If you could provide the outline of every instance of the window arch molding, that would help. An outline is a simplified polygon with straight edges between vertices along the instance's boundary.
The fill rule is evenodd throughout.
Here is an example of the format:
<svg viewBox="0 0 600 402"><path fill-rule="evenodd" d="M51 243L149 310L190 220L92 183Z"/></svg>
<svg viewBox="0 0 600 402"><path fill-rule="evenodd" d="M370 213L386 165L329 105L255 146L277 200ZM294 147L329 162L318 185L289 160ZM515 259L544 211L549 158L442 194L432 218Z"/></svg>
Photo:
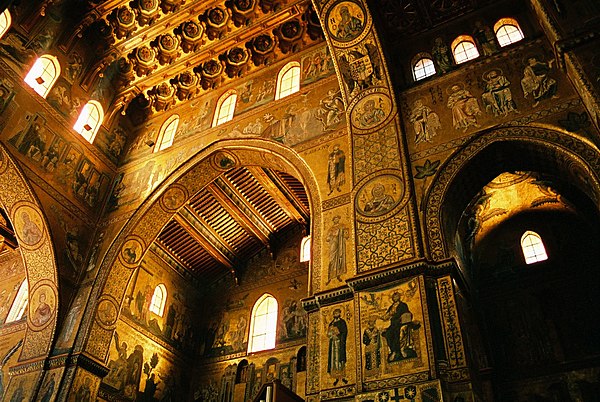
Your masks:
<svg viewBox="0 0 600 402"><path fill-rule="evenodd" d="M150 311L162 317L164 313L164 308L166 303L167 295L167 291L165 285L161 283L155 287L149 308Z"/></svg>
<svg viewBox="0 0 600 402"><path fill-rule="evenodd" d="M229 90L222 95L219 99L216 107L213 122L213 127L220 125L229 121L233 119L237 97L237 92L234 90Z"/></svg>
<svg viewBox="0 0 600 402"><path fill-rule="evenodd" d="M474 40L471 36L467 35L460 35L452 42L451 47L454 58L456 63L459 64L478 58L480 55Z"/></svg>
<svg viewBox="0 0 600 402"><path fill-rule="evenodd" d="M256 301L252 309L248 348L249 353L272 349L275 347L278 312L278 303L275 297L270 294L265 293Z"/></svg>
<svg viewBox="0 0 600 402"><path fill-rule="evenodd" d="M162 125L154 148L154 152L160 151L169 147L173 144L174 138L177 131L180 119L179 115L175 114L167 119Z"/></svg>
<svg viewBox="0 0 600 402"><path fill-rule="evenodd" d="M12 23L12 17L7 7L0 15L0 38L1 38L6 34L10 27Z"/></svg>
<svg viewBox="0 0 600 402"><path fill-rule="evenodd" d="M32 66L25 78L25 82L37 92L41 96L45 99L60 74L61 70L59 61L56 57L48 54L46 54L39 57Z"/></svg>
<svg viewBox="0 0 600 402"><path fill-rule="evenodd" d="M517 21L513 18L507 18L502 18L497 21L494 26L494 30L497 40L501 47L504 47L517 42L524 39L524 35Z"/></svg>
<svg viewBox="0 0 600 402"><path fill-rule="evenodd" d="M548 256L546 252L544 244L540 235L533 231L529 230L525 231L521 237L520 243L526 264L531 264L547 260Z"/></svg>
<svg viewBox="0 0 600 402"><path fill-rule="evenodd" d="M436 74L436 69L435 64L431 55L427 53L418 53L411 62L411 69L413 78L415 81L419 81Z"/></svg>
<svg viewBox="0 0 600 402"><path fill-rule="evenodd" d="M300 87L300 63L296 61L291 61L282 67L278 73L275 97L275 100L278 100L290 95L299 91Z"/></svg>
<svg viewBox="0 0 600 402"><path fill-rule="evenodd" d="M75 131L76 131L85 138L89 142L92 144L104 119L104 114L102 106L98 101L90 100L84 105L76 122L73 127Z"/></svg>

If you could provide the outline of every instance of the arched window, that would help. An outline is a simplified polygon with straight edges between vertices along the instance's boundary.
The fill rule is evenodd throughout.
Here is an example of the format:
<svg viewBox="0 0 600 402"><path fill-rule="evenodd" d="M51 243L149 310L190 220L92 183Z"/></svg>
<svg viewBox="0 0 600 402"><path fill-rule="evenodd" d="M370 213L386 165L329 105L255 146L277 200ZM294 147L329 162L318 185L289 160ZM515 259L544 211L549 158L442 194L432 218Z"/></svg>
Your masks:
<svg viewBox="0 0 600 402"><path fill-rule="evenodd" d="M28 282L25 278L20 286L7 317L5 322L7 323L17 321L23 318L28 302Z"/></svg>
<svg viewBox="0 0 600 402"><path fill-rule="evenodd" d="M275 348L276 330L277 324L278 304L276 299L272 296L268 294L264 294L255 304L252 311L251 323L248 350L248 353L271 349Z"/></svg>
<svg viewBox="0 0 600 402"><path fill-rule="evenodd" d="M90 100L83 108L73 128L87 140L91 143L93 143L95 137L102 123L104 115L101 104L98 101Z"/></svg>
<svg viewBox="0 0 600 402"><path fill-rule="evenodd" d="M523 33L518 23L515 19L509 18L503 18L496 22L494 26L494 32L496 33L496 37L501 47L503 47L519 41L523 39L524 37Z"/></svg>
<svg viewBox="0 0 600 402"><path fill-rule="evenodd" d="M284 66L278 73L277 86L275 100L280 99L299 91L300 87L300 63L293 61Z"/></svg>
<svg viewBox="0 0 600 402"><path fill-rule="evenodd" d="M4 9L6 10L0 14L0 38L3 37L10 27L12 20L10 13L8 9Z"/></svg>
<svg viewBox="0 0 600 402"><path fill-rule="evenodd" d="M433 60L429 57L420 57L413 65L413 76L416 81L421 80L428 77L433 75L436 73L435 66Z"/></svg>
<svg viewBox="0 0 600 402"><path fill-rule="evenodd" d="M463 63L467 61L472 60L479 57L479 52L472 37L467 35L461 35L454 40L451 47L452 47L454 57L457 64Z"/></svg>
<svg viewBox="0 0 600 402"><path fill-rule="evenodd" d="M304 237L301 242L300 249L300 262L306 262L310 261L311 255L311 236L310 235Z"/></svg>
<svg viewBox="0 0 600 402"><path fill-rule="evenodd" d="M165 149L171 146L173 142L175 134L177 130L179 122L179 115L173 115L164 122L162 126L155 146L154 151L155 152Z"/></svg>
<svg viewBox="0 0 600 402"><path fill-rule="evenodd" d="M149 308L150 311L162 317L164 312L165 302L166 304L167 293L166 288L164 284L160 284L156 286L153 294Z"/></svg>
<svg viewBox="0 0 600 402"><path fill-rule="evenodd" d="M213 127L214 127L229 121L233 119L237 97L237 93L234 91L228 91L218 101L214 119L213 122Z"/></svg>
<svg viewBox="0 0 600 402"><path fill-rule="evenodd" d="M60 74L60 65L56 57L49 55L43 55L37 59L33 66L25 78L25 82L37 92L41 96L45 98Z"/></svg>
<svg viewBox="0 0 600 402"><path fill-rule="evenodd" d="M526 231L521 238L521 246L524 256L526 264L530 264L542 261L549 259L548 258L544 245L541 238L537 233L530 231Z"/></svg>

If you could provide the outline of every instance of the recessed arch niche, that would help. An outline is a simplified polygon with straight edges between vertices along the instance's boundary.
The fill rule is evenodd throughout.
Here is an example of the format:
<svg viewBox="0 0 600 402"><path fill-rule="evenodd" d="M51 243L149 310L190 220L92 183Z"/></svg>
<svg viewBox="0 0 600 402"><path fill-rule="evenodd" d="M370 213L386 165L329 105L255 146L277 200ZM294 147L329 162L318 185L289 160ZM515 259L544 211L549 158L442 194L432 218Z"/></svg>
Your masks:
<svg viewBox="0 0 600 402"><path fill-rule="evenodd" d="M110 303L115 311L120 311L124 301L124 293L135 269L143 259L146 252L165 226L180 208L198 192L224 172L240 166L261 166L287 173L295 177L303 184L309 199L311 229L321 225L320 198L315 178L306 163L293 150L276 143L259 139L249 139L239 140L232 139L216 142L194 156L168 177L147 199L134 214L108 250L99 270L99 285L91 299L99 301L87 308L94 309L86 314L93 318L84 323L88 328L78 341L78 345L85 343L85 350L100 361L107 361L110 342L119 316L115 314L110 322L103 321L103 315L97 314L99 304L103 303L102 309L106 311L106 304ZM321 260L314 259L309 269L309 283L314 285L320 283ZM313 250L318 249L320 243L319 232L310 230L317 237L313 244Z"/></svg>

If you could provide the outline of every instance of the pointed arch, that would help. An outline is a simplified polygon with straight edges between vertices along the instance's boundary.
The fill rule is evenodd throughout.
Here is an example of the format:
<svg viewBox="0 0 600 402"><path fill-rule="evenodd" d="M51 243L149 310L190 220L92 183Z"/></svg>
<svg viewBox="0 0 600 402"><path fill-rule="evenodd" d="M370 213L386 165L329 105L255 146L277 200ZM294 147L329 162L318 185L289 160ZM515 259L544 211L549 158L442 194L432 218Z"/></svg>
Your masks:
<svg viewBox="0 0 600 402"><path fill-rule="evenodd" d="M540 235L538 233L531 231L527 231L522 235L520 243L523 254L526 264L531 264L547 260L548 258L545 247Z"/></svg>
<svg viewBox="0 0 600 402"><path fill-rule="evenodd" d="M23 315L27 314L27 327L19 359L23 360L46 357L50 354L60 303L57 283L58 279L54 247L51 240L49 226L41 204L17 164L4 145L0 144L0 190L0 205L9 219L15 232L23 260L27 278L27 291L29 301L34 299L35 303L26 303L26 309ZM38 309L43 303L45 308Z"/></svg>
<svg viewBox="0 0 600 402"><path fill-rule="evenodd" d="M260 161L262 166L285 172L298 178L304 184L309 200L311 229L322 225L321 199L316 177L304 160L293 150L281 144L258 138L220 140L213 143L193 156L165 179L149 197L143 202L112 243L105 255L105 259L99 264L97 296L86 308L86 313L97 318L83 322L76 343L78 351L87 353L99 361L108 362L109 349L97 334L111 338L116 326L117 316L110 326L101 324L99 318L102 302L109 300L116 300L115 310L120 312L125 299L125 289L134 272L132 263L127 262L121 255L121 251L126 248L133 242L138 246L135 263L139 263L162 229L176 214L176 210L165 208L164 197L170 195L172 190L176 188L184 193L186 198L180 202L186 202L225 171L239 166L247 161ZM309 265L309 291L320 286L322 263L321 258L313 258ZM314 244L320 244L322 234L318 231L312 233ZM227 167L223 167L219 162L227 157Z"/></svg>
<svg viewBox="0 0 600 402"><path fill-rule="evenodd" d="M39 57L33 65L26 76L24 81L40 95L44 98L47 96L60 74L61 70L58 59L54 56L46 54Z"/></svg>
<svg viewBox="0 0 600 402"><path fill-rule="evenodd" d="M600 212L600 150L590 143L566 132L558 132L550 128L542 127L513 127L487 130L471 140L458 150L441 166L424 198L422 208L425 213L423 228L429 239L427 254L433 260L442 260L450 257L454 235L461 213L477 191L499 174L505 171L540 171L551 173L556 176L569 178L570 184L593 203L596 209Z"/></svg>

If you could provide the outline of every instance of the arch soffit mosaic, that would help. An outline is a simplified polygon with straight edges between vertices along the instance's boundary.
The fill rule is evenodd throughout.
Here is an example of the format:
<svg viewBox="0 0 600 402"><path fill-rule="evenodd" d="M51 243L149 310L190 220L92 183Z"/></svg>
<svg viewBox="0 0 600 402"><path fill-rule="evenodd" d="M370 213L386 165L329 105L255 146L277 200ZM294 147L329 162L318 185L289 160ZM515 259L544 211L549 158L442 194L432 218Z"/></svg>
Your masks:
<svg viewBox="0 0 600 402"><path fill-rule="evenodd" d="M106 361L113 332L115 328L126 288L134 270L139 264L150 245L179 208L204 187L225 171L241 166L257 165L283 171L296 177L304 184L309 198L314 255L320 255L320 231L312 229L321 226L321 201L316 179L307 164L295 151L280 144L260 139L228 139L215 142L191 158L173 173L144 201L112 243L104 258L100 267L98 284L92 292L91 300L96 300L88 308L93 309L93 314L85 314L90 318L83 324L86 328L78 339L75 348L80 350L83 346L86 352L101 361ZM318 283L321 269L321 262L317 258L311 262L310 273L312 283Z"/></svg>
<svg viewBox="0 0 600 402"><path fill-rule="evenodd" d="M600 150L588 141L569 133L545 127L529 126L494 129L485 132L468 142L451 156L440 168L426 196L425 205L425 216L422 223L429 243L427 249L429 258L436 261L442 260L450 257L450 243L452 239L446 239L444 233L443 206L446 202L453 186L461 176L467 174L466 169L472 160L495 144L509 143L520 144L534 144L548 163L558 171L566 169L573 182L600 208ZM504 170L511 170L511 166L506 166ZM580 183L585 182L585 189Z"/></svg>
<svg viewBox="0 0 600 402"><path fill-rule="evenodd" d="M19 360L23 361L48 356L55 331L58 312L59 300L55 251L52 242L48 223L40 203L14 159L4 145L0 144L0 203L8 215L15 231L24 263L29 287L29 296L27 324L27 328Z"/></svg>

